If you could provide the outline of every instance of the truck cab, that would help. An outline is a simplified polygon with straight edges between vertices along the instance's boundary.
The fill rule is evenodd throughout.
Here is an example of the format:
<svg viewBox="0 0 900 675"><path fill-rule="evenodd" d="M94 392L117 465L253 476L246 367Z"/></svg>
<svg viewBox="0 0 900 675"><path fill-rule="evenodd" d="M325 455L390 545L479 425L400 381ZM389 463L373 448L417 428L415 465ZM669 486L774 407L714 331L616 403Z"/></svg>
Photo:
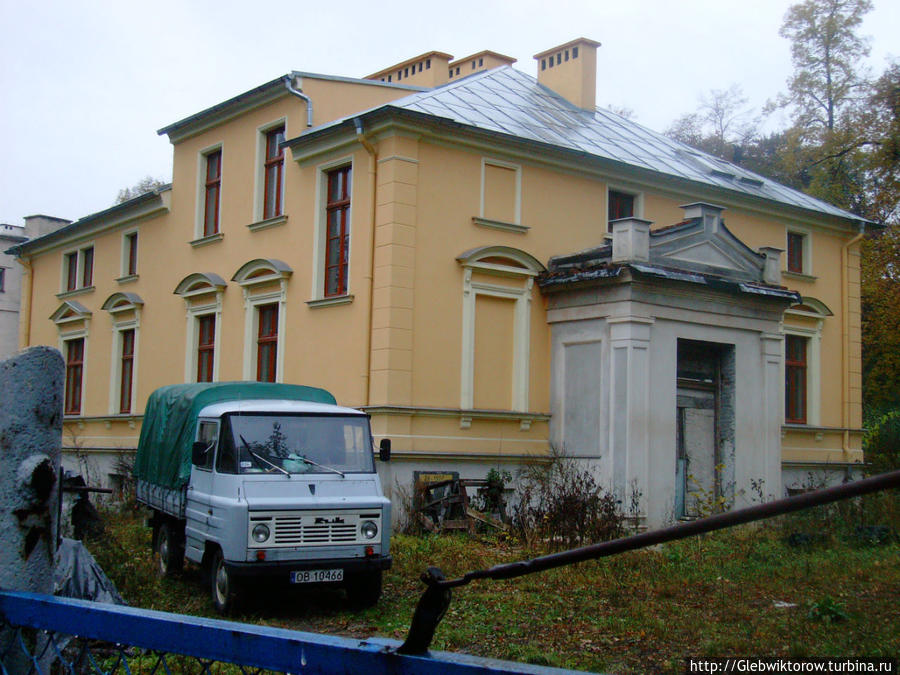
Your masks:
<svg viewBox="0 0 900 675"><path fill-rule="evenodd" d="M214 603L227 606L236 585L247 577L266 574L282 576L291 583L344 582L352 598L370 605L380 596L382 570L389 566L390 503L384 496L375 470L368 416L351 409L310 402L241 401L211 404L200 411L185 512L185 558L211 566Z"/></svg>
<svg viewBox="0 0 900 675"><path fill-rule="evenodd" d="M366 607L380 598L383 570L390 568L390 503L383 493L376 469L368 415L327 402L329 395L277 399L278 392L292 394L291 385L231 384L222 385L178 385L147 403L150 425L145 443L143 428L136 464L137 499L153 509L154 544L162 573L174 572L186 559L208 569L212 601L219 613L228 613L240 591L261 576L276 577L293 584L326 583L343 585L351 601ZM389 443L381 445L381 460L389 459ZM177 398L183 388L187 404ZM271 397L253 398L254 391Z"/></svg>

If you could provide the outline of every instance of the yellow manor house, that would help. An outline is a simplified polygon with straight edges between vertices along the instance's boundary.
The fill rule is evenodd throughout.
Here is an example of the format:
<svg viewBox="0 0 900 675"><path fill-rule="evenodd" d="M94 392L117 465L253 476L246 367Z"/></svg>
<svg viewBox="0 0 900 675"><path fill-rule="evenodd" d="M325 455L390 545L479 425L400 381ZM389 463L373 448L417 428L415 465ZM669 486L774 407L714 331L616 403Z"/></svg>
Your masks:
<svg viewBox="0 0 900 675"><path fill-rule="evenodd" d="M736 506L801 488L811 472L835 481L862 461L859 244L865 223L851 214L656 133L595 105L598 42L580 38L536 55L537 79L511 67L515 60L488 50L462 59L432 51L361 79L292 72L159 130L174 145L173 183L11 248L24 269L19 344L58 346L66 362L65 416L67 463L87 470L91 482L116 483L123 452L135 449L146 398L156 387L177 382L259 380L320 386L371 415L375 436L393 439L394 461L381 466L387 491L410 484L414 470L453 470L465 477L483 477L491 466L510 470L558 452L581 460L624 501L638 494L637 515L649 527L700 513L711 496Z"/></svg>

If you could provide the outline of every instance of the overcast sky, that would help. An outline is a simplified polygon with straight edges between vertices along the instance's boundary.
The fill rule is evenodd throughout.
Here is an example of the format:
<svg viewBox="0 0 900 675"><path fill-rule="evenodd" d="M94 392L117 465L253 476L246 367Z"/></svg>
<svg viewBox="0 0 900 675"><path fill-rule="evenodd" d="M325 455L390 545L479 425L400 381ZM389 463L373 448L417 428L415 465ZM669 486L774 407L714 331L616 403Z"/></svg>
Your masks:
<svg viewBox="0 0 900 675"><path fill-rule="evenodd" d="M139 3L122 0L0 0L0 222L21 224L24 216L39 213L75 219L110 206L121 188L131 186L147 174L170 181L172 154L168 140L155 134L159 128L293 70L360 77L426 51L440 50L459 58L487 48L514 57L520 70L535 76L534 54L581 36L599 41L597 104L632 108L638 122L662 132L678 115L695 110L700 94L738 82L756 109L784 89L791 67L788 43L777 34L791 0L532 0L438 3L344 0L340 2L159 0ZM900 57L900 1L876 0L861 32L872 37L871 69L880 74L890 56Z"/></svg>

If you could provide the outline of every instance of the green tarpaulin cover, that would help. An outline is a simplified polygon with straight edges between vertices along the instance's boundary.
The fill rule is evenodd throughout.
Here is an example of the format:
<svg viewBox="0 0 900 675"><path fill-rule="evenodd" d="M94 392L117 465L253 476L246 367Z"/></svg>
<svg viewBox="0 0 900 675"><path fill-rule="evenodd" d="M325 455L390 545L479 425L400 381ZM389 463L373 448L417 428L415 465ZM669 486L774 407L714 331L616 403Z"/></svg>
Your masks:
<svg viewBox="0 0 900 675"><path fill-rule="evenodd" d="M166 488L179 489L186 484L190 476L192 447L196 434L198 412L206 406L217 402L263 399L274 399L335 404L335 398L327 390L305 386L273 383L241 382L202 383L169 385L155 390L149 397L144 416L134 468L134 477Z"/></svg>

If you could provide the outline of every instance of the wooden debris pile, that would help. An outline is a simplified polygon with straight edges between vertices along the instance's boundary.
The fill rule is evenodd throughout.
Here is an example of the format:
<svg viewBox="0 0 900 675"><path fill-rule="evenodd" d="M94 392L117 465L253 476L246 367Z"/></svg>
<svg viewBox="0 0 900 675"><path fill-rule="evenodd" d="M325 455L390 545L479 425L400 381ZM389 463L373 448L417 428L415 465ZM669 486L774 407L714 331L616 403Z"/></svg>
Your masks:
<svg viewBox="0 0 900 675"><path fill-rule="evenodd" d="M414 516L418 524L427 531L437 533L454 530L461 530L474 534L479 523L500 530L507 530L508 526L500 520L476 509L472 504L472 498L477 496L478 491L487 487L488 481L484 479L461 479L457 472L415 472Z"/></svg>

